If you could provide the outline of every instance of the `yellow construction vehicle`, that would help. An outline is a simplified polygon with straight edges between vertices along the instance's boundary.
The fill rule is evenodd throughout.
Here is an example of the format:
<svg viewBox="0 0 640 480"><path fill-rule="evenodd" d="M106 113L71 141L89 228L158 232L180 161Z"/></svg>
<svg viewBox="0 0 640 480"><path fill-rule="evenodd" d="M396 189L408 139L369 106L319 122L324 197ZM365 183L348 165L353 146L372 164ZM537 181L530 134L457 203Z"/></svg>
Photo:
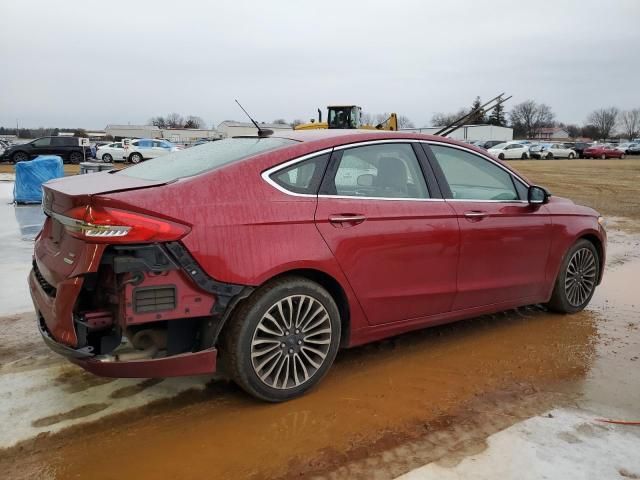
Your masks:
<svg viewBox="0 0 640 480"><path fill-rule="evenodd" d="M300 124L293 128L296 130L323 129L357 129L398 130L397 114L393 113L383 122L377 125L363 124L361 119L362 115L362 108L355 105L334 105L327 107L328 113L327 117L328 121L322 122L322 112L318 108L318 121L312 120L308 123Z"/></svg>

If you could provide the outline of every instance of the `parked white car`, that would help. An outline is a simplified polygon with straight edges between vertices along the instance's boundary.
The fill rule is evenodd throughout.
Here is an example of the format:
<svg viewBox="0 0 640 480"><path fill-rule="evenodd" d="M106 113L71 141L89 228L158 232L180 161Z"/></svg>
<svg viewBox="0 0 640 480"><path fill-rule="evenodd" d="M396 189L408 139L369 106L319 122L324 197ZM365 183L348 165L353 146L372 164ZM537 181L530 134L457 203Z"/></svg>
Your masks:
<svg viewBox="0 0 640 480"><path fill-rule="evenodd" d="M130 142L129 146L125 146L123 150L123 159L134 163L138 163L143 160L154 158L176 151L181 150L181 148L166 140L158 139L138 139Z"/></svg>
<svg viewBox="0 0 640 480"><path fill-rule="evenodd" d="M540 158L544 159L563 158L567 158L572 159L577 157L575 150L567 147L563 144L559 143L554 143L543 147Z"/></svg>
<svg viewBox="0 0 640 480"><path fill-rule="evenodd" d="M115 161L123 161L124 150L122 142L116 142L101 146L97 150L96 155L96 159L108 163Z"/></svg>
<svg viewBox="0 0 640 480"><path fill-rule="evenodd" d="M488 149L488 153L495 156L500 159L525 159L529 158L529 150L528 146L518 143L502 143L492 147Z"/></svg>

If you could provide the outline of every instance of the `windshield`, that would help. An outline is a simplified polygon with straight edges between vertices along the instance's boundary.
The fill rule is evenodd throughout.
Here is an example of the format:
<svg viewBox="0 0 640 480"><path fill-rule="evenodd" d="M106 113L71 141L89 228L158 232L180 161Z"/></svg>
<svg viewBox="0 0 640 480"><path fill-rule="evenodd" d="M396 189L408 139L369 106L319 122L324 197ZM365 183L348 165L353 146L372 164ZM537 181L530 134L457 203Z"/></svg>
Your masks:
<svg viewBox="0 0 640 480"><path fill-rule="evenodd" d="M254 155L295 143L297 141L281 138L233 138L212 142L185 150L173 152L163 156L155 158L122 170L118 174L124 175L145 180L166 182L199 174Z"/></svg>

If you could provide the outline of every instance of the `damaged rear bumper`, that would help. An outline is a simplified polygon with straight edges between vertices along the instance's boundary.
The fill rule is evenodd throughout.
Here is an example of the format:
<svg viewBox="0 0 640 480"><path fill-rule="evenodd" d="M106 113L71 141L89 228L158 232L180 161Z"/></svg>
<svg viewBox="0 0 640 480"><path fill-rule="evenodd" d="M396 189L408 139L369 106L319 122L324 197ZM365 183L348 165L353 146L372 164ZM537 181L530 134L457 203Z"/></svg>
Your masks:
<svg viewBox="0 0 640 480"><path fill-rule="evenodd" d="M211 374L216 371L217 357L217 349L211 348L195 352L184 353L166 357L150 359L121 361L110 355L102 356L96 356L91 353L90 348L75 349L58 342L50 335L40 314L38 314L38 328L43 339L47 346L56 353L63 356L88 371L100 376L124 378L149 378Z"/></svg>

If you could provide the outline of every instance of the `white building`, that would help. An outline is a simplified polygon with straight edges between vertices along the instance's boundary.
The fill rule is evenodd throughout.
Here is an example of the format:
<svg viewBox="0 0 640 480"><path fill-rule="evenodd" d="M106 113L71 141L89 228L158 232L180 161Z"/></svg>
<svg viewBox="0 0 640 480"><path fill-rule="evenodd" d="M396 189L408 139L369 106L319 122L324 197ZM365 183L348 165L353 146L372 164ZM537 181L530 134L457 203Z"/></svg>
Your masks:
<svg viewBox="0 0 640 480"><path fill-rule="evenodd" d="M218 125L217 130L224 138L234 137L235 136L253 136L257 135L257 130L253 123L246 122L224 121ZM282 131L288 131L293 130L291 126L287 124L258 123L261 128L269 129L275 132Z"/></svg>
<svg viewBox="0 0 640 480"><path fill-rule="evenodd" d="M120 140L124 138L162 138L177 143L189 143L201 139L219 139L223 137L216 130L202 129L166 128L162 129L156 126L150 125L108 125L105 130L106 135L110 135L116 140Z"/></svg>
<svg viewBox="0 0 640 480"><path fill-rule="evenodd" d="M513 140L513 128L490 125L463 125L447 137L457 140L466 141L486 141L490 140L509 141ZM409 131L427 134L434 134L443 127L426 127L428 128L408 129L404 129L401 131Z"/></svg>
<svg viewBox="0 0 640 480"><path fill-rule="evenodd" d="M105 131L106 135L110 135L116 140L120 140L126 138L162 138L162 133L159 127L150 125L107 125Z"/></svg>

